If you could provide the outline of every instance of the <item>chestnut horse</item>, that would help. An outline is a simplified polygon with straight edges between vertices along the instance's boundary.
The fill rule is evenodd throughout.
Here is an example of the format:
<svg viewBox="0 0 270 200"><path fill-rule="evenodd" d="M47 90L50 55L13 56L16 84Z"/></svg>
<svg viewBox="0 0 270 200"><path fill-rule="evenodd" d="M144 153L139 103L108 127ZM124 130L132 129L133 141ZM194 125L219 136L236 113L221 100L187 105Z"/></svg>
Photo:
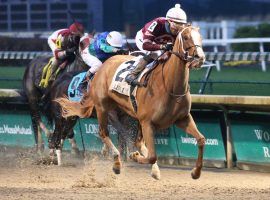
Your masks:
<svg viewBox="0 0 270 200"><path fill-rule="evenodd" d="M63 109L63 115L68 116L77 115L82 117L86 115L86 110L91 112L94 106L95 107L99 124L99 133L101 138L108 148L112 150L114 157L114 162L113 169L115 173L120 173L121 165L120 154L110 139L107 127L108 123L108 111L116 107L120 108L139 121L141 128L142 136L148 149L146 156L136 153L132 155L133 159L139 163L146 164L156 164L157 158L154 141L154 133L159 129L167 128L174 124L182 129L189 134L196 138L198 145L198 155L196 165L191 174L194 180L200 177L203 161L203 151L205 143L205 138L199 131L190 113L191 107L191 97L189 87L189 73L191 68L200 68L205 60L205 56L202 47L202 39L198 28L187 25L179 30L170 58L164 63L159 63L151 73L146 87L138 87L136 95L137 105L137 113L133 107L130 98L109 89L116 70L120 64L133 58L132 56L114 56L106 61L101 69L96 75L92 82L91 86L90 93L86 94L81 103L75 106L66 100L58 101L61 105ZM141 79L144 81L145 77Z"/></svg>

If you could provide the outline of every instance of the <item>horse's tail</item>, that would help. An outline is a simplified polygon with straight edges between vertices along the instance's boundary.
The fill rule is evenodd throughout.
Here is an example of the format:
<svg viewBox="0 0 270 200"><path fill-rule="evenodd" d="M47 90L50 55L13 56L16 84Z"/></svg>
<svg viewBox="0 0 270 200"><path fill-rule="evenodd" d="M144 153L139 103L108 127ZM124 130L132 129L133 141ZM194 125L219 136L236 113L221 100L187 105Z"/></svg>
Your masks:
<svg viewBox="0 0 270 200"><path fill-rule="evenodd" d="M69 100L67 96L60 98L55 99L54 101L58 102L60 105L62 109L61 115L65 118L72 116L77 116L81 118L86 118L91 116L94 106L94 104L90 96L90 93L85 93L81 101L79 102L73 102Z"/></svg>

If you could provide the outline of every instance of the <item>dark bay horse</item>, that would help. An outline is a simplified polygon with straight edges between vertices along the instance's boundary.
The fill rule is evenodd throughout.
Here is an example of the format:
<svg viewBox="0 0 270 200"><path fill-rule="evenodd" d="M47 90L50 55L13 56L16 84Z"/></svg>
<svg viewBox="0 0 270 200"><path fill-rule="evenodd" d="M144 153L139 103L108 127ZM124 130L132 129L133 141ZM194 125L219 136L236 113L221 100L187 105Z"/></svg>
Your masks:
<svg viewBox="0 0 270 200"><path fill-rule="evenodd" d="M115 172L120 173L121 163L119 151L116 149L109 136L107 127L108 121L108 111L116 107L120 108L130 115L138 120L140 124L143 138L149 153L145 156L138 154L133 154L133 159L139 163L146 164L148 163L155 164L157 159L154 142L154 133L159 129L167 128L173 124L179 127L196 138L198 146L198 156L195 168L191 171L192 178L196 179L200 177L203 161L203 151L205 143L205 138L199 131L190 113L191 107L191 97L189 87L189 74L191 68L200 68L205 60L205 56L202 47L202 39L198 28L188 25L180 29L174 45L171 57L164 63L160 63L151 73L147 86L137 88L136 98L137 102L137 113L133 107L130 98L109 89L116 70L120 64L133 58L132 56L115 56L109 59L104 63L102 68L95 77L90 87L90 93L85 95L82 102L73 109L69 110L71 104L67 100L59 101L65 112L61 113L65 116L73 116L71 115L83 116L95 107L99 123L99 134L103 141L114 154L114 164L113 168Z"/></svg>
<svg viewBox="0 0 270 200"><path fill-rule="evenodd" d="M49 56L45 56L43 57L38 57L32 60L27 67L24 74L23 81L23 88L28 100L33 129L34 133L35 141L38 151L41 151L43 148L43 142L42 138L41 129L45 132L47 137L50 135L50 131L45 126L41 119L41 98L45 93L47 94L48 92L46 88L40 87L39 82L40 84L43 69L49 61L51 57ZM56 80L60 78L63 72L74 71L85 71L89 69L89 68L83 61L79 53L77 51L74 57L68 57L68 63L66 67L60 71L56 79ZM75 142L71 137L70 142L76 151L76 146ZM71 136L74 134L71 132Z"/></svg>

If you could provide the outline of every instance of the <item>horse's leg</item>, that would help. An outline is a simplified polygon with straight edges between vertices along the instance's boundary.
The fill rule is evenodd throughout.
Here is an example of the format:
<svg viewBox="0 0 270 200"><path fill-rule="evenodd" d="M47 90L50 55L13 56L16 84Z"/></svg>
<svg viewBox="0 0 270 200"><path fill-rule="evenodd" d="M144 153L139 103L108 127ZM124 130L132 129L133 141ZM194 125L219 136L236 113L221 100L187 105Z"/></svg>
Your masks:
<svg viewBox="0 0 270 200"><path fill-rule="evenodd" d="M53 163L54 155L54 149L56 149L57 158L58 164L58 166L61 166L62 164L62 152L61 137L62 139L61 132L61 128L63 124L62 125L61 120L55 120L55 127L54 131L48 140L50 152L50 155Z"/></svg>
<svg viewBox="0 0 270 200"><path fill-rule="evenodd" d="M65 124L64 132L63 133L63 137L68 138L70 144L72 149L72 153L73 153L78 156L79 154L79 149L77 145L76 141L74 137L74 133L73 128L75 125L77 121L77 118L70 118L66 119L63 119Z"/></svg>
<svg viewBox="0 0 270 200"><path fill-rule="evenodd" d="M149 156L145 157L139 154L134 157L133 159L138 162L144 164L154 164L157 160L156 151L155 153L154 136L154 129L153 125L149 122L143 122L142 124L141 122L142 131L142 135L146 145L148 149L148 155Z"/></svg>
<svg viewBox="0 0 270 200"><path fill-rule="evenodd" d="M139 127L138 132L137 139L136 137L135 145L139 150L143 157L147 158L148 156L148 150L143 139L143 137L141 127ZM156 162L152 165L151 176L154 178L158 180L160 180L161 176L159 167L156 160ZM135 152L131 154L130 157L136 159L137 155L138 157L138 152Z"/></svg>
<svg viewBox="0 0 270 200"><path fill-rule="evenodd" d="M200 177L201 171L203 164L203 153L205 142L205 137L199 131L190 113L189 114L189 115L182 119L178 120L175 124L189 134L196 138L198 145L198 157L197 159L195 168L192 171L191 175L193 179L197 179Z"/></svg>
<svg viewBox="0 0 270 200"><path fill-rule="evenodd" d="M29 105L31 118L32 124L34 135L35 140L35 144L37 148L37 150L40 154L44 149L44 143L42 139L42 136L41 131L39 125L40 120L41 122L41 118L38 109L38 105L36 101L36 99L29 99Z"/></svg>
<svg viewBox="0 0 270 200"><path fill-rule="evenodd" d="M50 134L52 134L49 130L49 128L48 130L44 123L40 120L39 123L40 128L43 130L46 135L47 138L49 138Z"/></svg>
<svg viewBox="0 0 270 200"><path fill-rule="evenodd" d="M148 150L146 146L145 145L145 141L143 139L142 131L141 126L139 126L137 136L135 143L135 145L143 156L146 157L148 157Z"/></svg>
<svg viewBox="0 0 270 200"><path fill-rule="evenodd" d="M137 162L137 158L139 154L140 155L146 158L148 157L148 150L145 144L145 141L143 140L142 129L141 131L141 127L139 124L137 135L135 142L135 146L137 147L138 151L130 153L130 159L132 159Z"/></svg>
<svg viewBox="0 0 270 200"><path fill-rule="evenodd" d="M125 143L123 133L125 132L125 128L124 127L121 123L120 121L117 113L116 110L112 110L108 112L108 120L109 124L110 124L117 130L118 136L118 148L120 152L120 155L122 155L124 154L124 150L126 146ZM109 152L108 153L108 149L105 144L102 149L102 154L105 156L107 156Z"/></svg>
<svg viewBox="0 0 270 200"><path fill-rule="evenodd" d="M114 161L113 170L116 174L120 174L121 166L120 154L119 152L112 142L109 136L108 127L107 129L108 121L108 112L104 109L99 106L96 106L97 118L98 118L99 126L99 134L102 140L107 146L111 151L114 157Z"/></svg>
<svg viewBox="0 0 270 200"><path fill-rule="evenodd" d="M74 132L72 128L71 129L68 133L67 137L71 146L72 150L72 153L76 154L74 155L79 155L79 149L77 145L76 141L74 137Z"/></svg>

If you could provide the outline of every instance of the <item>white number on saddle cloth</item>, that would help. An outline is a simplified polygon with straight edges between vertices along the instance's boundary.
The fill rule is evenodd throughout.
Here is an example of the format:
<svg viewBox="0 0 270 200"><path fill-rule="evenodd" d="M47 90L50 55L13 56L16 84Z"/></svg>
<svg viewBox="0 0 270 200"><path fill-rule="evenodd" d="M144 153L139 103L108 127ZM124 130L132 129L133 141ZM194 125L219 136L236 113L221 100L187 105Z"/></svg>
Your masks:
<svg viewBox="0 0 270 200"><path fill-rule="evenodd" d="M120 65L117 69L115 73L110 86L110 90L113 90L121 94L128 96L130 96L130 85L125 81L125 77L128 75L130 70L133 69L134 66L136 66L141 56L140 56L125 62ZM142 73L142 75L138 78L140 79L144 73Z"/></svg>
<svg viewBox="0 0 270 200"><path fill-rule="evenodd" d="M157 22L155 20L148 28L149 31L153 32L157 24Z"/></svg>

